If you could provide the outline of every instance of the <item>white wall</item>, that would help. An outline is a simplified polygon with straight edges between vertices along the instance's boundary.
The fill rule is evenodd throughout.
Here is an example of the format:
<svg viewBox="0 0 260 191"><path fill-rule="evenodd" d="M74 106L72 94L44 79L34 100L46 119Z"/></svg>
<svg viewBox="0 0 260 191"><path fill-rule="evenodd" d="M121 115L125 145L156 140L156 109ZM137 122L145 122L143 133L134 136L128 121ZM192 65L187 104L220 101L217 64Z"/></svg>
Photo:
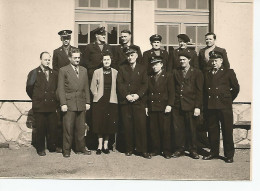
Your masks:
<svg viewBox="0 0 260 191"><path fill-rule="evenodd" d="M235 102L252 102L252 83L253 49L253 0L244 0L243 2L236 0L215 0L214 9L214 30L217 36L217 45L226 48L231 66L235 71L239 82L241 90Z"/></svg>
<svg viewBox="0 0 260 191"><path fill-rule="evenodd" d="M1 59L0 64L0 100L30 100L25 91L25 86L28 72L40 65L39 55L43 51L48 51L52 54L54 49L62 45L57 32L63 29L67 29L74 30L74 0L0 0L0 55Z"/></svg>

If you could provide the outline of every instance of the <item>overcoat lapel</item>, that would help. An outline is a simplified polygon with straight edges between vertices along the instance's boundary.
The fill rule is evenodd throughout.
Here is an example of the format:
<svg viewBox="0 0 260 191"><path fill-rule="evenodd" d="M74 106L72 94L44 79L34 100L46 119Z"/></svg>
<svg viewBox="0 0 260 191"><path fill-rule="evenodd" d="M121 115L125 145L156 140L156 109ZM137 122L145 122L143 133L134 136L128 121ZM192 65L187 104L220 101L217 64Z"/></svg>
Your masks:
<svg viewBox="0 0 260 191"><path fill-rule="evenodd" d="M69 74L73 79L77 88L79 88L79 79L76 74L71 65L68 65L68 70L67 71ZM80 68L79 70L79 77L83 75L80 75ZM82 74L82 71L81 72Z"/></svg>

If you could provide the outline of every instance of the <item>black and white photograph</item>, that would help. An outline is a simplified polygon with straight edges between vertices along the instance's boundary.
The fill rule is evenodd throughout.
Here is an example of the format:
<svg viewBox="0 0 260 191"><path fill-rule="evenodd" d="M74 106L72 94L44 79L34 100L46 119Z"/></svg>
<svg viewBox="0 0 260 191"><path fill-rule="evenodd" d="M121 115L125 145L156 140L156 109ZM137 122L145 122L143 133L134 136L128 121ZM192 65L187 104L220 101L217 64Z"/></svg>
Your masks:
<svg viewBox="0 0 260 191"><path fill-rule="evenodd" d="M253 175L257 161L252 162L257 153L255 149L257 114L253 109L257 108L257 74L255 70L257 51L254 45L258 44L256 19L258 0L85 0L0 0L0 54L1 58L0 89L0 190L23 189L30 190L18 185L31 184L37 190L47 190L39 185L50 184L57 185L48 189L71 189L126 190L160 189L219 190L222 184L223 189L239 189L251 188L257 177Z"/></svg>

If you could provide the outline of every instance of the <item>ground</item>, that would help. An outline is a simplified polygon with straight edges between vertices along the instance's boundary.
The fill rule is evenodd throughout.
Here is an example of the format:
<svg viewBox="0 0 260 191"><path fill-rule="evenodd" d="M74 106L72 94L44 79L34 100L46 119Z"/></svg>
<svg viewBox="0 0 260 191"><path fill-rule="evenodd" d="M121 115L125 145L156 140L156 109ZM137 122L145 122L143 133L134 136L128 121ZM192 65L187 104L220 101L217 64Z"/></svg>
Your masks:
<svg viewBox="0 0 260 191"><path fill-rule="evenodd" d="M138 156L134 156L127 157L122 153L116 152L112 152L108 155L102 154L98 156L94 150L90 156L79 155L72 153L70 158L64 158L62 154L45 152L47 155L43 157L38 156L34 148L32 147L23 147L17 150L13 150L2 148L0 150L0 177L23 178L46 178L50 179L54 178L71 179L149 179L156 180L160 179L165 180L250 180L250 149L237 149L234 158L235 163L228 164L221 160L202 161L202 159L194 160L187 156L181 157L177 159L172 158L167 160L160 156L153 157L152 159L145 159ZM220 154L223 155L223 150Z"/></svg>

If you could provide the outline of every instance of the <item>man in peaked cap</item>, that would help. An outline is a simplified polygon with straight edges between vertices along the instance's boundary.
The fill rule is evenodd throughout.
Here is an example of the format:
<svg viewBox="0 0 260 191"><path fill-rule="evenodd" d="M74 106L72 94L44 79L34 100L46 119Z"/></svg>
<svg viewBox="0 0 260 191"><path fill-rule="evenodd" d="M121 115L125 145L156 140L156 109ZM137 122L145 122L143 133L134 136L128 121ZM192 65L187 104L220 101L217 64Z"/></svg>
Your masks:
<svg viewBox="0 0 260 191"><path fill-rule="evenodd" d="M190 59L190 65L195 68L198 68L198 57L196 51L188 48L187 46L190 41L190 38L185 34L180 34L177 36L179 44L179 48L174 50L169 53L169 71L177 68L180 67L179 56L180 53L184 51L190 52L189 53L191 58Z"/></svg>
<svg viewBox="0 0 260 191"><path fill-rule="evenodd" d="M68 56L71 51L77 48L75 47L70 45L72 31L70 30L62 30L58 32L58 35L60 35L60 38L62 42L62 46L58 48L53 51L53 63L52 61L54 71L59 72L59 69L70 64L69 56ZM58 142L57 149L58 152L62 152L62 133L63 126L62 128L62 114L59 108L58 113L59 122L58 125L58 134L57 138Z"/></svg>
<svg viewBox="0 0 260 191"><path fill-rule="evenodd" d="M203 85L204 82L202 72L189 64L191 60L191 55L189 50L184 50L179 53L179 61L181 65L178 69L173 70L174 92L174 104L172 113L173 117L173 124L174 128L175 142L176 149L173 155L174 158L176 158L184 155L185 148L185 144L189 147L187 148L190 153L190 156L195 159L199 159L199 154L198 156L197 150L196 123L195 118L199 117L202 105Z"/></svg>
<svg viewBox="0 0 260 191"><path fill-rule="evenodd" d="M215 50L209 53L210 60L212 64L212 69L208 71L205 75L205 89L206 95L205 95L207 111L207 118L206 120L208 128L210 147L210 155L202 157L205 160L210 160L219 157L220 130L220 122L223 138L224 154L227 163L233 163L234 151L235 153L233 138L233 115L232 104L234 100L237 96L239 92L240 88L236 75L233 69L228 69L223 66L223 52Z"/></svg>
<svg viewBox="0 0 260 191"><path fill-rule="evenodd" d="M163 69L166 69L164 70L168 71L168 52L165 50L161 49L161 42L162 38L161 35L155 34L150 37L150 42L152 47L151 49L144 52L143 55L143 61L142 59L143 64L147 67L148 76L149 75L153 73L152 65L150 64L151 58L156 56L160 56L162 57Z"/></svg>

